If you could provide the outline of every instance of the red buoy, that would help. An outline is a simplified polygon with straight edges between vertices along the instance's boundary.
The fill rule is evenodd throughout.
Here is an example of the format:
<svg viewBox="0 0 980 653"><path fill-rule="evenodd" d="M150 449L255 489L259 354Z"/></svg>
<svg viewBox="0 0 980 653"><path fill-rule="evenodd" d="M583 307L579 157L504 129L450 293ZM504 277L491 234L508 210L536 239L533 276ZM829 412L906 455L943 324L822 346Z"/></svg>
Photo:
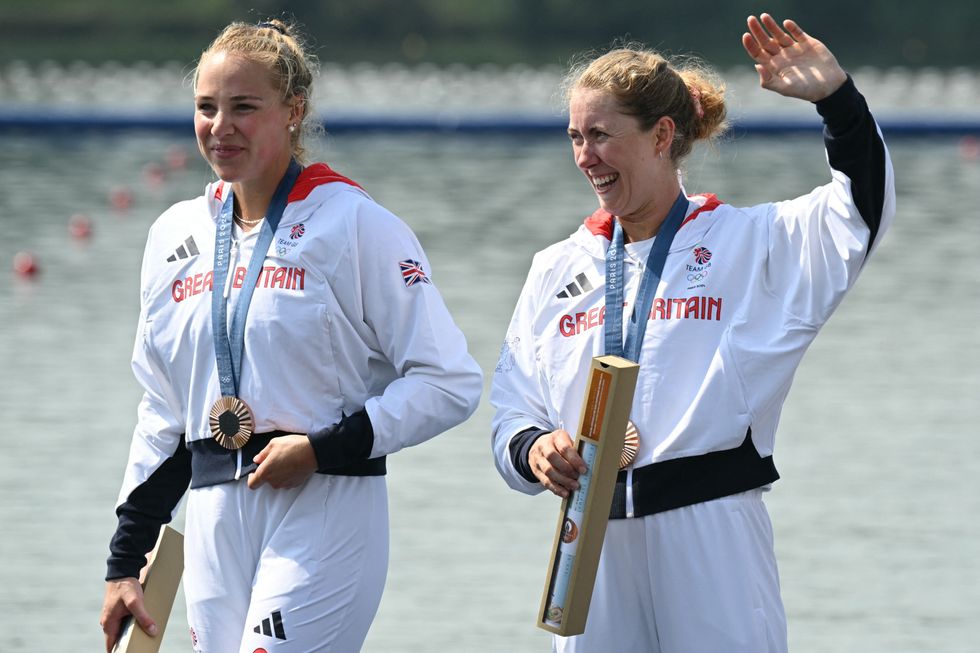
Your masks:
<svg viewBox="0 0 980 653"><path fill-rule="evenodd" d="M92 234L92 221L88 216L81 214L74 214L69 219L68 225L69 233L74 239L81 240L88 239Z"/></svg>
<svg viewBox="0 0 980 653"><path fill-rule="evenodd" d="M163 185L166 179L166 173L164 167L160 164L155 162L151 162L144 165L143 170L143 178L146 185L154 189L159 188Z"/></svg>
<svg viewBox="0 0 980 653"><path fill-rule="evenodd" d="M113 208L121 212L127 211L133 205L133 193L127 188L120 187L111 191L109 199Z"/></svg>
<svg viewBox="0 0 980 653"><path fill-rule="evenodd" d="M183 169L187 166L188 155L185 149L179 146L172 146L167 150L166 159L168 165L171 170L176 170Z"/></svg>
<svg viewBox="0 0 980 653"><path fill-rule="evenodd" d="M963 159L970 160L975 160L980 159L980 139L974 136L969 135L961 138L959 145L960 154Z"/></svg>
<svg viewBox="0 0 980 653"><path fill-rule="evenodd" d="M39 272L39 267L33 253L22 251L15 254L13 261L13 268L15 273L22 278L28 278L36 276Z"/></svg>

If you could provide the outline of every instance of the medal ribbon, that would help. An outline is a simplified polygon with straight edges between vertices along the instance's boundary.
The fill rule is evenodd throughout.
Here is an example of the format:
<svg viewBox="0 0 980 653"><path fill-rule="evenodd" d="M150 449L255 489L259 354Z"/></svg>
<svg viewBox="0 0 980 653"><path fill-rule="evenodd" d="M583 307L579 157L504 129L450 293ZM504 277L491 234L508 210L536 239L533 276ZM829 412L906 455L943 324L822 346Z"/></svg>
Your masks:
<svg viewBox="0 0 980 653"><path fill-rule="evenodd" d="M234 204L232 186L227 184L228 194L217 218L213 275L212 308L212 328L219 380L222 396L237 396L244 345L244 326L251 298L269 248L287 203L289 193L303 168L293 159L276 189L269 206L249 263L232 319L230 334L227 323L227 305L224 292L229 270Z"/></svg>
<svg viewBox="0 0 980 653"><path fill-rule="evenodd" d="M648 318L671 244L687 213L688 201L682 191L678 196L659 230L655 241L650 251L627 329L624 346L623 339L623 320L624 286L623 268L625 255L624 234L621 224L615 218L613 236L607 251L606 260L605 312L604 323L605 354L619 356L638 362Z"/></svg>

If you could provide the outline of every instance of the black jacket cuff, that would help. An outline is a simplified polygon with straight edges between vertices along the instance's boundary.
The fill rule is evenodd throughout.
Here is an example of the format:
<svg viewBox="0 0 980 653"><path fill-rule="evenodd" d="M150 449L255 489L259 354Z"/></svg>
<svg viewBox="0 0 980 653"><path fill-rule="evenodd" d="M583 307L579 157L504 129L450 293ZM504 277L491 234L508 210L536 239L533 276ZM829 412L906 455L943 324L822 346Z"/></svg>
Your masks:
<svg viewBox="0 0 980 653"><path fill-rule="evenodd" d="M529 461L529 452L535 441L544 434L551 432L550 430L538 428L530 428L516 434L511 440L509 444L509 448L512 461L516 471L527 481L533 483L539 483L530 466Z"/></svg>
<svg viewBox="0 0 980 653"><path fill-rule="evenodd" d="M107 560L106 580L128 577L138 578L140 571L146 563L146 555L155 545L162 525L171 522L172 515L189 484L191 475L190 455L182 435L174 454L163 462L145 481L133 489L116 510L118 523L109 545L110 555Z"/></svg>
<svg viewBox="0 0 980 653"><path fill-rule="evenodd" d="M340 422L332 426L308 434L315 453L319 472L328 472L332 469L349 465L353 463L365 460L369 457L373 447L374 435L373 428L366 410L362 409L348 416L343 416Z"/></svg>

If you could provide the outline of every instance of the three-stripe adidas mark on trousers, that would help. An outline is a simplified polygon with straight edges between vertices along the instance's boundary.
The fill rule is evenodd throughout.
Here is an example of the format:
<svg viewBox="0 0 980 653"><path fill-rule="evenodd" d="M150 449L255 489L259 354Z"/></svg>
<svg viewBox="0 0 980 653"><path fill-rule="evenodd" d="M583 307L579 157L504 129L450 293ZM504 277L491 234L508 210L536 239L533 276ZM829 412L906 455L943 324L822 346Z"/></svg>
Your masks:
<svg viewBox="0 0 980 653"><path fill-rule="evenodd" d="M588 279L585 273L580 273L575 278L575 280L567 285L564 290L560 291L556 296L558 298L565 298L574 297L592 289L594 287Z"/></svg>

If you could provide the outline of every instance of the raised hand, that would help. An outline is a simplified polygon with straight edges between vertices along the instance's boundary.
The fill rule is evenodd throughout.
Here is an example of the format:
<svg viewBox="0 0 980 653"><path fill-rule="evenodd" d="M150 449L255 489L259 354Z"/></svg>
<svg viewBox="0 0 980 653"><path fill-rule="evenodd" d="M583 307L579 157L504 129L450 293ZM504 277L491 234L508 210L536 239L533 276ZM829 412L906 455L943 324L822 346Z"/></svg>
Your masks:
<svg viewBox="0 0 980 653"><path fill-rule="evenodd" d="M816 102L828 96L838 89L846 79L846 74L828 48L820 41L808 35L793 21L786 19L781 27L769 14L762 13L760 17L750 16L747 20L748 32L743 34L742 43L746 51L756 63L755 67L759 74L761 86L785 96Z"/></svg>

